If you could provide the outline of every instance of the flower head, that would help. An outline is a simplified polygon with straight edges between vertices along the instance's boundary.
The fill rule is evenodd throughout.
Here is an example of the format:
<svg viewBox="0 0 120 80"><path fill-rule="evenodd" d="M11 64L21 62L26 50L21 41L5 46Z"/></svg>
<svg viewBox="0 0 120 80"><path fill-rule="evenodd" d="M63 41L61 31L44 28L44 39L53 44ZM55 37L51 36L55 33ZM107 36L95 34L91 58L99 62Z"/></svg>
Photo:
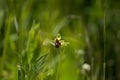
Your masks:
<svg viewBox="0 0 120 80"><path fill-rule="evenodd" d="M67 46L68 42L66 42L62 39L60 34L57 34L57 35L53 41L52 44L53 45L57 48L61 47L62 46Z"/></svg>
<svg viewBox="0 0 120 80"><path fill-rule="evenodd" d="M82 66L82 72L85 76L86 75L90 72L91 68L91 67L88 63L84 63Z"/></svg>

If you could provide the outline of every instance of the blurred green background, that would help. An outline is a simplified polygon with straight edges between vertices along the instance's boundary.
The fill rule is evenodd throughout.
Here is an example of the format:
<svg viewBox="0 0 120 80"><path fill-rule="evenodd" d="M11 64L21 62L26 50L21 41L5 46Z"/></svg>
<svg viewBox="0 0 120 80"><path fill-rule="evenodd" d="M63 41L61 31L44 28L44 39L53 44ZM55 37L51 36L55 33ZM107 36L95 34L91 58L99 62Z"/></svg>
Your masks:
<svg viewBox="0 0 120 80"><path fill-rule="evenodd" d="M106 2L103 0L0 0L0 80L120 80L119 63L119 40L120 36L119 25L119 10L120 8L118 2L114 2L110 0ZM51 44L56 37L58 33L61 34L62 40L69 43L68 45L64 45L57 48ZM105 71L106 68L106 73Z"/></svg>
<svg viewBox="0 0 120 80"><path fill-rule="evenodd" d="M119 6L120 1L114 0L116 1L108 0L107 0L106 11L106 49L105 53L106 67L106 80L119 80L120 78L120 53L119 55L120 51L120 18L119 20L120 14L120 4Z"/></svg>

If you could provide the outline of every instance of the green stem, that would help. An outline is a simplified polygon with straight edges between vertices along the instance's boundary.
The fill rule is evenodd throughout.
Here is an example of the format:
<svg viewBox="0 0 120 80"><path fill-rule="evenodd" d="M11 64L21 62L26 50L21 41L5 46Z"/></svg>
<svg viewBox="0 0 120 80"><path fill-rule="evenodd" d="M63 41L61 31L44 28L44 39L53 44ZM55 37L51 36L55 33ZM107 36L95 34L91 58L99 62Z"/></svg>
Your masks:
<svg viewBox="0 0 120 80"><path fill-rule="evenodd" d="M61 62L62 58L64 51L63 53L64 50L59 49L58 54L60 55L59 58L58 65L57 69L56 78L55 80L59 80L60 72L61 68L60 70L61 66Z"/></svg>
<svg viewBox="0 0 120 80"><path fill-rule="evenodd" d="M107 0L105 0L104 7L104 29L103 33L104 41L104 57L103 70L103 80L105 80L105 54L106 50L105 52L106 44L106 12Z"/></svg>
<svg viewBox="0 0 120 80"><path fill-rule="evenodd" d="M4 65L7 53L8 46L9 40L10 29L12 20L10 19L12 19L11 15L8 19L7 26L7 28L5 36L4 41L3 54L1 60L0 73L0 78L2 76L2 72L4 68Z"/></svg>

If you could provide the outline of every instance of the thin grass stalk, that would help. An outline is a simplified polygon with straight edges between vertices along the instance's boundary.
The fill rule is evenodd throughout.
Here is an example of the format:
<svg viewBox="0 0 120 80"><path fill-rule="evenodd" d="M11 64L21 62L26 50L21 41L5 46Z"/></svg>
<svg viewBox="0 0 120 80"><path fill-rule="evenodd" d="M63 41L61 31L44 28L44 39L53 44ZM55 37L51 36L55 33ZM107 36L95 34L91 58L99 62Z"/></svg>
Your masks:
<svg viewBox="0 0 120 80"><path fill-rule="evenodd" d="M103 33L104 45L104 57L103 70L103 80L105 80L105 70L106 66L105 62L105 58L106 46L106 12L107 0L105 0L104 3L104 28Z"/></svg>
<svg viewBox="0 0 120 80"><path fill-rule="evenodd" d="M10 14L7 20L7 27L5 36L4 41L3 54L1 60L0 73L0 78L2 76L2 72L4 68L4 64L6 59L8 46L9 40L9 36L11 28L12 18L12 16Z"/></svg>

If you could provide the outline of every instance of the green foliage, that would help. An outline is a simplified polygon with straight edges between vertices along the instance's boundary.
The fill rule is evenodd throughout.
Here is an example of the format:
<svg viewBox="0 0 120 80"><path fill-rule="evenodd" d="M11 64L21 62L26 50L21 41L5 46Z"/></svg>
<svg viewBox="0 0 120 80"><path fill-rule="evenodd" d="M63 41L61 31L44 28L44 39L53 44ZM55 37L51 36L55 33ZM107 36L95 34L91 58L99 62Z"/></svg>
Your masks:
<svg viewBox="0 0 120 80"><path fill-rule="evenodd" d="M30 30L29 33L28 37L27 50L27 56L29 66L33 57L34 52L36 48L40 38L39 31L39 26L41 25L37 24L33 24L33 25Z"/></svg>
<svg viewBox="0 0 120 80"><path fill-rule="evenodd" d="M113 26L119 26L119 16L115 14L115 17L110 17L109 13L105 13L104 8L104 1L100 0L0 0L0 80L104 80L105 72L104 73L105 65L104 67L105 62L104 57L106 56L102 53L105 53L107 57L110 53L111 56L107 58L108 62L106 62L109 72L106 74L108 78L112 75L114 71L109 64L109 60L113 61L113 55L119 66L119 46L119 28L113 28ZM109 10L114 10L117 6L111 7L112 1L110 0L105 8ZM115 34L111 34L112 30L114 30ZM108 41L105 41L105 33L107 35L106 39ZM105 25L107 30L104 33ZM114 50L111 49L114 44ZM106 42L107 46L105 48L105 42ZM115 70L119 70L118 66ZM119 3L114 2L114 5ZM106 18L105 14L108 14ZM106 19L106 25L105 22L105 17ZM112 53L116 53L115 55ZM105 51L106 48L106 53ZM88 65L86 66L83 65ZM119 73L118 76L119 78Z"/></svg>

